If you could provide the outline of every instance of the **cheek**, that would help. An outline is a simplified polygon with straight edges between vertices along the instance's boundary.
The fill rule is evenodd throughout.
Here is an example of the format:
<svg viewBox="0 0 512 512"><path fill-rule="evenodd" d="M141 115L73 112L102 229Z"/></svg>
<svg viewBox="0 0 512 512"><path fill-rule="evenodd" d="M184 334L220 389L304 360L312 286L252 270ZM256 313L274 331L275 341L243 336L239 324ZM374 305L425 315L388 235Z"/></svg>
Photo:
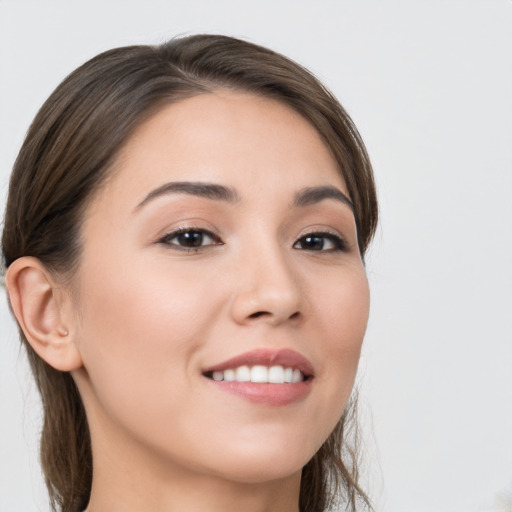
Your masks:
<svg viewBox="0 0 512 512"><path fill-rule="evenodd" d="M323 290L310 290L311 304L314 309L313 316L318 319L321 324L328 350L334 354L347 355L353 353L358 356L367 325L369 310L369 290L367 277L361 264L361 267L349 268L327 277L323 282Z"/></svg>
<svg viewBox="0 0 512 512"><path fill-rule="evenodd" d="M205 299L212 296L207 280L191 276L184 272L172 272L165 268L153 266L153 268L132 268L132 272L121 272L117 269L104 268L102 272L95 272L92 277L85 278L86 284L83 288L82 307L85 327L91 326L104 332L106 342L124 345L131 343L139 345L146 350L161 343L173 350L180 346L181 333L187 338L193 335L201 320L200 312L205 312L208 301Z"/></svg>
<svg viewBox="0 0 512 512"><path fill-rule="evenodd" d="M332 412L331 425L333 429L347 402L353 386L357 370L363 340L367 325L369 309L369 292L367 279L363 268L359 271L347 273L338 279L332 279L326 289L326 293L318 294L319 300L315 301L316 318L321 319L319 346L324 352L320 360L324 361L318 378L325 387L325 392L323 406Z"/></svg>
<svg viewBox="0 0 512 512"><path fill-rule="evenodd" d="M325 308L328 310L330 319L330 338L332 341L332 350L337 352L342 356L347 356L349 361L351 354L358 359L367 325L369 310L369 292L367 278L363 271L354 274L351 278L339 282L335 294L337 299L329 304L325 304Z"/></svg>
<svg viewBox="0 0 512 512"><path fill-rule="evenodd" d="M146 400L144 395L162 387L162 383L168 383L178 390L192 377L196 368L194 356L201 347L212 321L217 312L216 305L219 301L212 300L212 291L207 288L207 280L193 278L185 272L170 272L156 266L143 270L131 267L132 272L124 272L104 266L99 272L84 274L81 302L82 329L80 335L81 348L85 367L89 374L90 380L102 399L114 402L129 391L133 398L137 397Z"/></svg>

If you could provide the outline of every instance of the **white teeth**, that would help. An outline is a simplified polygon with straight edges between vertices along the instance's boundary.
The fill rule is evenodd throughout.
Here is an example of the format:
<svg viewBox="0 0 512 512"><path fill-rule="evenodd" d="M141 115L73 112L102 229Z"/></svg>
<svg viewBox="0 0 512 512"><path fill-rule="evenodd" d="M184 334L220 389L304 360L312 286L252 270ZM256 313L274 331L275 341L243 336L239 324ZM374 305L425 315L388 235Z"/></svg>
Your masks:
<svg viewBox="0 0 512 512"><path fill-rule="evenodd" d="M264 366L258 365L252 367L250 372L251 378L251 382L256 382L263 383L268 382L268 368Z"/></svg>
<svg viewBox="0 0 512 512"><path fill-rule="evenodd" d="M249 367L247 366L242 366L235 369L235 380L241 382L249 382L251 379L251 371Z"/></svg>
<svg viewBox="0 0 512 512"><path fill-rule="evenodd" d="M281 384L285 383L285 371L283 367L281 366L273 366L269 368L268 375L268 381L271 383L276 383Z"/></svg>
<svg viewBox="0 0 512 512"><path fill-rule="evenodd" d="M296 383L301 381L303 380L301 372L297 369L294 369L293 372L292 379L292 383Z"/></svg>
<svg viewBox="0 0 512 512"><path fill-rule="evenodd" d="M232 381L236 380L236 377L235 372L233 369L229 369L219 373L223 373L223 380L228 381Z"/></svg>
<svg viewBox="0 0 512 512"><path fill-rule="evenodd" d="M228 381L281 384L290 383L297 383L303 381L304 377L300 370L288 367L284 368L283 366L277 365L269 367L262 365L257 365L251 367L243 365L234 369L227 369L223 371L214 371L211 378L216 381Z"/></svg>

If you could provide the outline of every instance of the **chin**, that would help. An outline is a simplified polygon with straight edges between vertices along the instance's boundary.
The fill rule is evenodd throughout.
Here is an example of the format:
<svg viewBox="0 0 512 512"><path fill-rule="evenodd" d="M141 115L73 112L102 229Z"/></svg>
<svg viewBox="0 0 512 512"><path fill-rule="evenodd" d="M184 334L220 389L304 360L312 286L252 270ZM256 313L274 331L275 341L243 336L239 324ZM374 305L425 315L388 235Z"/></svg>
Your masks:
<svg viewBox="0 0 512 512"><path fill-rule="evenodd" d="M265 439L257 438L248 443L234 443L213 458L220 463L216 470L225 478L242 483L261 483L289 478L301 473L303 467L314 455L318 449L316 445L310 447L304 442L293 442L296 436L285 438L271 438L266 436Z"/></svg>
<svg viewBox="0 0 512 512"><path fill-rule="evenodd" d="M245 464L239 461L229 465L229 467L223 467L217 475L229 481L246 484L260 484L287 479L301 474L302 469L306 462L298 464L293 461L276 461L274 457L271 461L269 459L258 461L253 460Z"/></svg>

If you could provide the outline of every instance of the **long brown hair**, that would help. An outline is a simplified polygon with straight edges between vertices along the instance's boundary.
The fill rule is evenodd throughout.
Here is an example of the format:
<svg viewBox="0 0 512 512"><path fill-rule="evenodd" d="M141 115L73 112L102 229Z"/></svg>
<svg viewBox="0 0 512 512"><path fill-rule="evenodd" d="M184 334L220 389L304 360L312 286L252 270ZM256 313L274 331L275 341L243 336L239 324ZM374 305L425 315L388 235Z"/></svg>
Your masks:
<svg viewBox="0 0 512 512"><path fill-rule="evenodd" d="M80 230L84 209L93 194L103 183L121 147L135 128L166 104L222 87L241 90L276 99L296 110L317 129L336 160L354 204L359 246L363 256L375 230L377 221L377 203L371 166L363 143L351 119L330 92L309 72L296 63L270 50L241 40L215 35L197 35L172 40L160 46L130 46L107 51L88 61L67 77L44 104L32 123L13 169L6 211L2 243L5 268L22 255L36 257L58 276L71 277L80 259ZM57 371L36 355L20 330L42 400L44 419L41 441L41 460L52 507L65 512L84 509L88 503L92 479L92 455L87 420L79 393L69 373ZM355 410L353 402L346 409L336 428L319 451L303 469L300 497L300 511L325 511L339 499L350 510L356 510L357 503L370 504L358 483L357 449L346 441Z"/></svg>

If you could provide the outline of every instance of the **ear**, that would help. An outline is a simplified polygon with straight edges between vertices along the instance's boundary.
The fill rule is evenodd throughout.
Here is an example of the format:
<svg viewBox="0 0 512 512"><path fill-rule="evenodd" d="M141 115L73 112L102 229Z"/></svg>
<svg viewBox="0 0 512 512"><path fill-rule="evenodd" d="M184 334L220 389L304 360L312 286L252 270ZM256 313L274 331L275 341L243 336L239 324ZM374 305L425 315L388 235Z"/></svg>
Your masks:
<svg viewBox="0 0 512 512"><path fill-rule="evenodd" d="M74 341L74 325L69 295L64 292L62 288L58 286L50 272L46 268L38 259L31 257L23 257L14 261L8 268L5 281L9 296L11 307L16 318L28 341L37 354L50 365L58 370L65 371L71 371L80 368L82 364L81 355Z"/></svg>

